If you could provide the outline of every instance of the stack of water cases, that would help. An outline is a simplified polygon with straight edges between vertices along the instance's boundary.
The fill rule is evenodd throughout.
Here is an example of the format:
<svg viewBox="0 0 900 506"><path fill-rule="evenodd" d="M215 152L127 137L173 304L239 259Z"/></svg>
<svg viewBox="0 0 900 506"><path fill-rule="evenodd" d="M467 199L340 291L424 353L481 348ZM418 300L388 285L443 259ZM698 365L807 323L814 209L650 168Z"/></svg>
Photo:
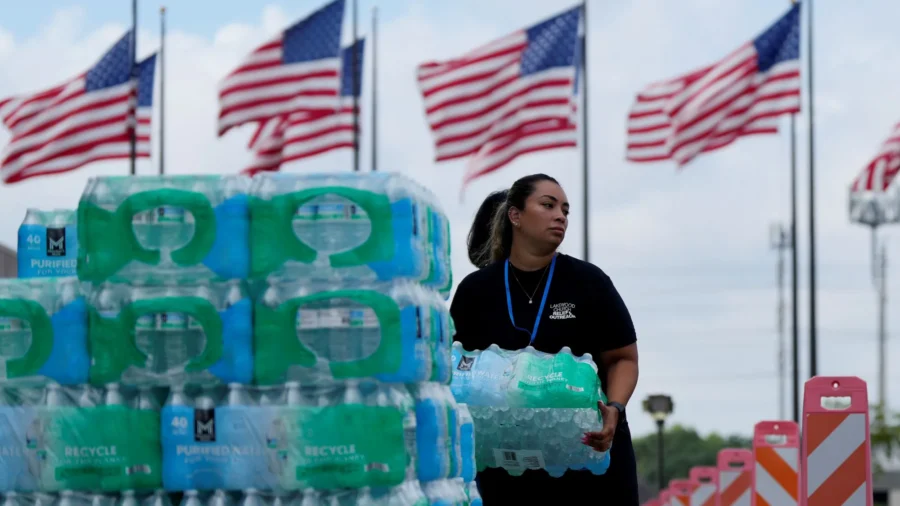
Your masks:
<svg viewBox="0 0 900 506"><path fill-rule="evenodd" d="M387 174L305 175L272 174L255 177L251 193L251 277L261 282L255 303L255 390L247 400L257 406L250 429L265 442L266 451L257 471L243 470L242 476L264 475L274 480L270 487L308 504L470 505L465 483L474 479L474 431L465 407L456 404L448 386L451 379L451 324L445 300L451 283L448 223L433 194L405 177Z"/></svg>
<svg viewBox="0 0 900 506"><path fill-rule="evenodd" d="M165 460L169 449L167 437L175 430L194 438L217 438L217 428L212 420L215 406L203 403L223 389L241 392L252 380L252 301L245 281L249 272L249 179L241 177L198 176L114 177L90 180L78 208L78 274L87 293L91 363L90 382L105 391L108 405L111 391L138 391L137 399L130 404L146 419L146 426L125 423L98 425L98 434L115 433L129 441L146 441L147 451L153 454L138 466L128 468L127 474L146 475L146 483L137 489L138 499L157 488L179 493L183 488L171 485L169 476L180 471ZM184 392L200 392L198 405L184 403ZM172 416L173 409L189 410L191 426L186 415ZM168 501L166 494L150 495L153 501Z"/></svg>
<svg viewBox="0 0 900 506"><path fill-rule="evenodd" d="M89 310L81 284L75 276L78 245L74 211L45 211L29 210L19 232L19 280L0 280L0 486L6 506L56 502L80 503L133 501L164 503L169 499L161 489L161 462L158 412L154 411L154 392L147 387L113 382L107 385L90 385Z"/></svg>
<svg viewBox="0 0 900 506"><path fill-rule="evenodd" d="M523 350L507 351L494 345L484 350L466 351L458 342L453 344L453 363L455 367L451 388L457 400L468 403L478 436L476 452L477 468L496 467L503 468L513 475L520 475L527 469L544 469L552 476L559 477L568 469L586 469L595 474L605 474L611 460L607 452L598 452L581 443L582 433L602 430L602 421L598 408L598 401L607 402L597 375L597 368L591 355L575 356L567 346L557 354L542 353L529 346Z"/></svg>

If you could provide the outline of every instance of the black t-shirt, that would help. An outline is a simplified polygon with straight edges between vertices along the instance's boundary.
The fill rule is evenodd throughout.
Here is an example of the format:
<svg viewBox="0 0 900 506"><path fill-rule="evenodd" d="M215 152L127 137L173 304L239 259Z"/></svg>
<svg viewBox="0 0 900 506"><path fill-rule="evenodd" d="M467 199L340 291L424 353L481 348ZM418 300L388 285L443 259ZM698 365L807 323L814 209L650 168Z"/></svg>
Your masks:
<svg viewBox="0 0 900 506"><path fill-rule="evenodd" d="M576 356L590 353L598 366L602 387L606 391L606 374L601 363L601 353L636 343L636 335L631 317L622 299L608 276L597 266L563 254L558 254L549 290L533 345L536 350L556 354L567 345ZM485 349L493 343L506 350L522 349L528 346L550 272L550 268L527 272L509 265L509 291L515 328L510 320L504 280L505 261L499 261L470 274L461 281L452 301L451 312L456 328L456 339L468 350Z"/></svg>
<svg viewBox="0 0 900 506"><path fill-rule="evenodd" d="M602 353L636 343L635 331L629 312L609 277L597 266L559 253L536 335L531 346L540 351L557 354L566 345L576 355L590 353L598 367L602 387L606 392L607 376L601 361ZM455 338L468 350L484 349L493 344L509 351L528 347L550 269L526 272L509 265L509 292L515 328L510 320L504 278L505 261L500 261L470 274L460 282L450 307L457 331ZM563 477L553 479L544 471L527 470L521 477L512 477L502 469L490 468L478 473L478 483L486 506L513 504L536 504L543 500L561 501L565 504L608 504L616 506L638 506L635 459L627 422L621 421L613 443L611 466L605 475L595 476L588 471L567 471Z"/></svg>

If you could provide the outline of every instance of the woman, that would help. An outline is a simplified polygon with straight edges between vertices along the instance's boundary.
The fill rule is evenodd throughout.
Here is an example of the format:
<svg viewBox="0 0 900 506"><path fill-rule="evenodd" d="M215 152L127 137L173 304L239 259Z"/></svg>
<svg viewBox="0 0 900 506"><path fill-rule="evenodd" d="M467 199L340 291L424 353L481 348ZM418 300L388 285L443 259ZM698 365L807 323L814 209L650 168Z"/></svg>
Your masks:
<svg viewBox="0 0 900 506"><path fill-rule="evenodd" d="M597 476L587 471L567 471L561 478L553 478L541 470L529 470L519 477L512 477L504 469L490 468L478 474L479 487L485 506L538 504L538 498L561 499L560 504L598 504L614 506L638 506L638 499L635 457L624 409L635 388L638 376L638 357L634 327L628 311L608 276L594 265L557 252L567 230L569 206L565 192L554 178L542 173L518 179L508 191L492 194L481 207L469 235L469 256L479 269L461 280L450 308L457 332L456 338L467 350L484 349L493 344L509 350L523 349L530 344L540 351L556 354L566 345L577 355L591 353L598 366L600 380L609 402L598 404L603 420L602 431L585 434L580 442L598 451L611 450L611 466L605 475ZM490 216L490 228L485 222Z"/></svg>

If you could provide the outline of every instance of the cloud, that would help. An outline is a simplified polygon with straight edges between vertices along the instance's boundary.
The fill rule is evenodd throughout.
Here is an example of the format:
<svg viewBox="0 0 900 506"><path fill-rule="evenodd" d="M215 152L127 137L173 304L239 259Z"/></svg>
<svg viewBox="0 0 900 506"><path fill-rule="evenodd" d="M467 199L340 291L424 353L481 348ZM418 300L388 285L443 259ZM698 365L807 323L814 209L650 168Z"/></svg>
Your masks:
<svg viewBox="0 0 900 506"><path fill-rule="evenodd" d="M755 420L777 416L775 253L768 248L768 226L788 218L789 174L787 135L744 139L719 152L708 154L679 172L670 164L638 165L624 162L624 122L634 93L648 82L675 75L720 58L761 31L786 9L785 2L745 2L741 7L703 0L674 3L661 0L642 0L590 11L590 218L592 259L610 274L631 309L639 334L642 377L630 409L632 430L639 434L653 430L652 420L638 412L642 396L661 390L676 396L676 420L706 431L749 432ZM900 116L900 105L893 99L900 72L887 64L896 36L892 22L900 6L884 0L875 5L835 5L817 12L816 58L818 307L821 374L857 374L874 381L874 299L869 278L868 231L848 223L846 186ZM465 236L476 208L486 194L532 172L546 172L561 179L574 209L565 251L580 257L582 242L581 158L576 150L531 155L470 185L461 204L459 197L464 163L436 164L414 77L415 66L423 61L451 57L565 8L548 8L544 1L506 3L463 0L453 3L411 2L385 11L379 31L379 169L407 173L437 192L452 224L454 277L458 280L472 270L465 254ZM173 29L167 41L166 168L171 173L237 173L249 159L245 146L251 130L246 127L216 138L216 84L250 50L292 21L283 5L260 6L258 15L205 34ZM125 30L125 25L107 25L85 34L86 7L49 13L29 38L16 38L0 24L0 63L6 71L0 78L1 96L47 87L89 67ZM0 242L14 246L17 228L27 207L75 207L88 176L127 173L127 162L100 163L73 173L0 188ZM807 156L805 118L798 118L799 208L801 363L806 371L807 291ZM352 155L342 151L288 166L287 171L345 172L351 169ZM361 167L369 168L370 92L371 60L366 58ZM138 43L143 54L159 46L157 36L142 32ZM140 174L154 174L156 160L137 163ZM896 232L889 232L891 251L900 251ZM893 276L890 290L900 294L900 277ZM900 405L900 390L890 392L894 406ZM900 350L892 348L889 361L900 359ZM858 17L867 23L844 23Z"/></svg>

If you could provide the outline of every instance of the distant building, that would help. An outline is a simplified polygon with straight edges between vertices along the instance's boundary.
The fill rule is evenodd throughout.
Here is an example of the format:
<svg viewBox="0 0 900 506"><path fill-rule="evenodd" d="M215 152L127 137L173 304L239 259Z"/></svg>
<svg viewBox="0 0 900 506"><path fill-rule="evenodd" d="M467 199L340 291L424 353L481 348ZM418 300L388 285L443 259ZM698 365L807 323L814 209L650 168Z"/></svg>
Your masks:
<svg viewBox="0 0 900 506"><path fill-rule="evenodd" d="M15 250L9 248L0 243L0 278L13 278L17 276L17 259Z"/></svg>

